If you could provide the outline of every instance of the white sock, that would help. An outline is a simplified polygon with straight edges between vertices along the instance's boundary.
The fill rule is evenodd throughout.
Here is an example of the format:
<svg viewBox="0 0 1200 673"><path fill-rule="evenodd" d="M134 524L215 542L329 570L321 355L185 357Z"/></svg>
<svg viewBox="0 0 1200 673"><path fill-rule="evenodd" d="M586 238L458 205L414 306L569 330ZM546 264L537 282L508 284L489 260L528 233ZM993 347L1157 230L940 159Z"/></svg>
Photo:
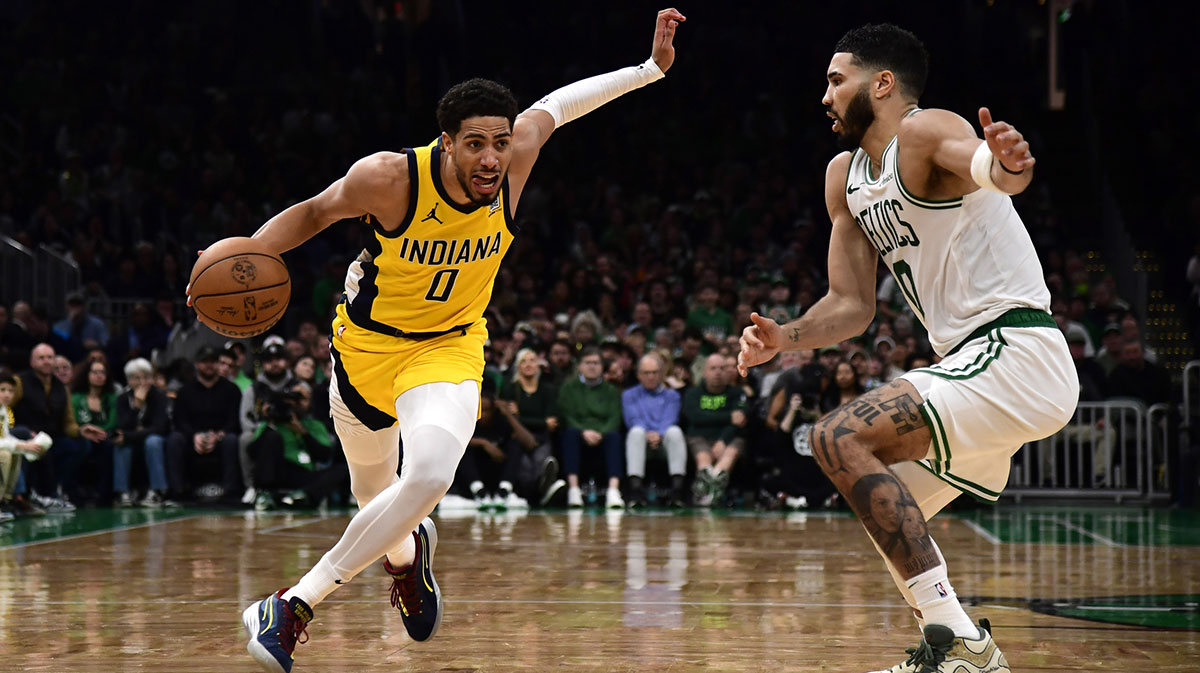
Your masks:
<svg viewBox="0 0 1200 673"><path fill-rule="evenodd" d="M290 600L293 596L298 597L313 608L322 601L339 586L340 582L349 581L340 577L326 558L323 557L301 580L283 594L282 599L286 601Z"/></svg>
<svg viewBox="0 0 1200 673"><path fill-rule="evenodd" d="M953 630L956 636L968 639L975 640L979 638L979 630L966 614L957 598L955 591L948 580L946 566L942 564L907 580L907 585L926 624L941 624Z"/></svg>
<svg viewBox="0 0 1200 673"><path fill-rule="evenodd" d="M913 615L918 624L918 628L923 631L925 623L917 609L916 601L911 591L908 587L908 583L894 567L886 555L884 555L873 538L870 538L883 559L897 587L914 613Z"/></svg>
<svg viewBox="0 0 1200 673"><path fill-rule="evenodd" d="M387 559L392 568L396 570L402 569L412 564L415 558L415 543L413 535L405 536L404 542L395 550L387 554Z"/></svg>

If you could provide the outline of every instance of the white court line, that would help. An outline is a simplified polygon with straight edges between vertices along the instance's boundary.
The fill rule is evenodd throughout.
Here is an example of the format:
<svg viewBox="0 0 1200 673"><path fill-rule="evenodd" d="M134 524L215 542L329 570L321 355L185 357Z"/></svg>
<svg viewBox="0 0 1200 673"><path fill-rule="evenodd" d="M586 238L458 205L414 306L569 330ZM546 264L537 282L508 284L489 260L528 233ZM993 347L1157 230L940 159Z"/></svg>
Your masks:
<svg viewBox="0 0 1200 673"><path fill-rule="evenodd" d="M1070 530L1074 531L1091 538L1109 547L1126 547L1127 545L1119 543L1112 539L1102 535L1094 533L1068 521L1062 519L1058 517L1050 517L1050 521Z"/></svg>
<svg viewBox="0 0 1200 673"><path fill-rule="evenodd" d="M962 523L972 530L981 537L993 545L997 545L1000 543L1000 539L994 534L984 528L976 522L965 519L959 519Z"/></svg>
<svg viewBox="0 0 1200 673"><path fill-rule="evenodd" d="M52 538L12 544L0 547L0 551L36 546L77 539L102 534L136 529L194 519L205 516L210 514L194 514L161 521L152 521L125 526L121 526L81 533L60 536Z"/></svg>
<svg viewBox="0 0 1200 673"><path fill-rule="evenodd" d="M256 531L260 534L269 534L284 530L306 526L310 524L331 519L336 517L330 515L299 521Z"/></svg>
<svg viewBox="0 0 1200 673"><path fill-rule="evenodd" d="M541 605L574 605L603 606L608 605L706 607L731 606L736 607L826 608L901 609L912 609L903 602L879 603L852 603L749 601L672 601L616 600L555 600L477 599L456 597L452 598L454 604ZM142 605L150 603L165 603L187 605L211 605L218 604L243 605L248 601L252 601L256 598L252 596L244 599L213 599L199 600L167 598L140 601L136 600L87 601L89 605L123 606L128 605ZM379 599L326 599L322 604L379 604ZM78 605L78 601L39 601L36 606Z"/></svg>

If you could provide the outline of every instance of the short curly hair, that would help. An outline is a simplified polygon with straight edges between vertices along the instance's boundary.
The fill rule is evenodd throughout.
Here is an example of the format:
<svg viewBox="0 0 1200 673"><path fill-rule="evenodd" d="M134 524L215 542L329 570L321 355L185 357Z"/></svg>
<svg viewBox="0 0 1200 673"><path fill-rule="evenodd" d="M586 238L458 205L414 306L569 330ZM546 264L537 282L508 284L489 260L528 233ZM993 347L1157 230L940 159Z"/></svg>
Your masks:
<svg viewBox="0 0 1200 673"><path fill-rule="evenodd" d="M892 70L902 91L912 99L918 99L924 90L928 73L929 56L922 42L912 33L893 24L870 24L848 31L836 44L835 51L853 54L853 64L872 70Z"/></svg>
<svg viewBox="0 0 1200 673"><path fill-rule="evenodd" d="M514 124L518 107L515 97L507 87L494 81L480 78L473 78L457 84L448 90L438 103L436 115L440 129L453 137L458 133L464 120L476 116L500 116L508 119L510 127Z"/></svg>

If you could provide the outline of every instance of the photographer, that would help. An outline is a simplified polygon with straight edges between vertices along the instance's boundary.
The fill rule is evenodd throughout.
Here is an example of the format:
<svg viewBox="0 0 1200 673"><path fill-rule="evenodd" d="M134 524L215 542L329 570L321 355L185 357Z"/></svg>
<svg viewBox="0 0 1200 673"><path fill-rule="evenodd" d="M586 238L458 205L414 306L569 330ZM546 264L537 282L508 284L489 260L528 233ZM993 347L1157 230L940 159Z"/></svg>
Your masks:
<svg viewBox="0 0 1200 673"><path fill-rule="evenodd" d="M263 511L275 508L276 494L286 506L315 506L328 495L343 486L348 478L348 469L343 461L336 460L335 441L323 424L307 413L311 405L311 392L307 384L297 383L285 392L269 392L262 405L263 420L258 425L247 451L254 460L254 479L257 491L254 509Z"/></svg>

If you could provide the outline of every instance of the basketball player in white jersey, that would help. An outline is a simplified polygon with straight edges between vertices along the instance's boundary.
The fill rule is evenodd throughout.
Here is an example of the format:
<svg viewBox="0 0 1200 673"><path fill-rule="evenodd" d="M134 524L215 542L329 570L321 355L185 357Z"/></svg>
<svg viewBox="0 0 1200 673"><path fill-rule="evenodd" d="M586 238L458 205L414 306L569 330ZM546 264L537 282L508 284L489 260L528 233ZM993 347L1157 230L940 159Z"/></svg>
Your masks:
<svg viewBox="0 0 1200 673"><path fill-rule="evenodd" d="M624 94L661 78L674 61L673 36L684 16L672 8L658 12L651 57L644 63L576 82L556 90L519 115L516 101L504 86L485 80L471 79L452 88L438 105L438 120L443 132L436 142L399 153L383 152L364 158L325 191L276 215L254 235L279 253L294 248L339 219L363 218L375 234L347 274L346 293L333 324L334 377L330 391L332 415L349 464L352 490L361 508L337 543L299 581L247 607L243 614L250 653L267 672L289 673L295 648L320 601L381 558L393 580L392 599L411 638L420 642L434 636L442 620L443 599L431 568L438 537L429 515L449 488L476 422L487 332L483 317L498 267L516 232L514 211L540 150L555 129ZM396 474L401 436L405 448L401 477Z"/></svg>
<svg viewBox="0 0 1200 673"><path fill-rule="evenodd" d="M1008 673L1008 663L993 642L985 619L976 627L965 613L948 578L945 559L927 531L926 521L961 493L994 502L1006 484L1011 456L1026 442L1053 434L1067 423L1077 404L1078 386L1066 342L1047 310L1050 299L1035 249L1010 199L1030 185L1035 161L1023 136L1009 124L993 121L986 107L978 110L984 137L981 141L968 121L950 111L917 107L925 83L928 58L923 44L913 34L891 25L870 25L850 31L838 42L827 72L828 86L823 100L843 151L828 164L824 197L833 224L828 258L829 292L803 316L782 326L755 313L741 338L740 370L768 361L780 350L816 349L862 334L874 318L877 256L888 266L942 361L913 371L829 413L815 427L810 438L814 457L859 517L923 630L921 644L890 672Z"/></svg>

